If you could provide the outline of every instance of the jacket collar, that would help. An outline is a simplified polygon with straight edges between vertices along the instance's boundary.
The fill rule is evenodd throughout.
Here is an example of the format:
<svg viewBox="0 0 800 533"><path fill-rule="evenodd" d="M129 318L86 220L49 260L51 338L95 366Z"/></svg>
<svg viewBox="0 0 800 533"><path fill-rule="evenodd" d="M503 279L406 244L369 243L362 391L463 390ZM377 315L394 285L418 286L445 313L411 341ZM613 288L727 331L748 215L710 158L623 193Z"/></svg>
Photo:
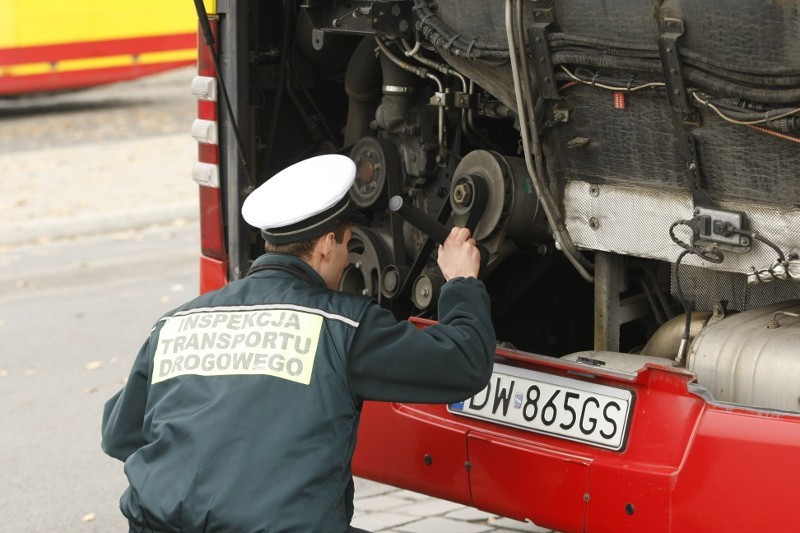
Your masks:
<svg viewBox="0 0 800 533"><path fill-rule="evenodd" d="M301 279L306 278L310 279L315 285L326 287L326 284L319 274L305 261L295 256L285 254L273 253L265 253L257 258L253 263L250 270L259 269L273 265L278 265L291 268L296 268L305 274Z"/></svg>

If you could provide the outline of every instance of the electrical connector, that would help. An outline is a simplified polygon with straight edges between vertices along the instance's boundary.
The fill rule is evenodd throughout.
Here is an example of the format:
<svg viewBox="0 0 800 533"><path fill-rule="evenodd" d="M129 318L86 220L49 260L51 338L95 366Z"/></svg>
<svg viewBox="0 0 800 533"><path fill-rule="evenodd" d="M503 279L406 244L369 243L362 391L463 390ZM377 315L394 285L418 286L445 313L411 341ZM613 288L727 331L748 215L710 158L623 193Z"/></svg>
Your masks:
<svg viewBox="0 0 800 533"><path fill-rule="evenodd" d="M712 233L716 235L720 235L727 238L732 236L735 232L736 228L732 223L720 220L714 220L712 229Z"/></svg>
<svg viewBox="0 0 800 533"><path fill-rule="evenodd" d="M695 242L720 244L732 247L731 251L738 251L734 248L749 249L752 244L752 239L746 234L747 218L745 213L741 212L701 207L697 207L695 211L695 216L688 225L692 228Z"/></svg>

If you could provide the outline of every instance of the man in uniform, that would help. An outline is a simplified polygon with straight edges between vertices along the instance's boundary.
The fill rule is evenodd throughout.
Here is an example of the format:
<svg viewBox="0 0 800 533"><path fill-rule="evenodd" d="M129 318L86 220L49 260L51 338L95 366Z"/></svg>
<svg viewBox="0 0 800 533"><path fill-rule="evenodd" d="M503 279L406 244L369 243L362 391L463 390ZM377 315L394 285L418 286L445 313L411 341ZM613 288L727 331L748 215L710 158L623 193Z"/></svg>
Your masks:
<svg viewBox="0 0 800 533"><path fill-rule="evenodd" d="M351 468L362 400L451 404L482 391L491 376L495 345L487 292L478 278L480 255L467 229L454 228L438 253L438 264L446 280L439 297L439 323L423 329L399 320L371 299L337 291L347 264L352 211L348 193L356 175L355 163L343 156L326 154L297 163L268 180L246 199L241 213L248 223L262 230L268 252L257 259L247 277L199 297L160 318L138 354L125 387L106 403L102 424L102 447L106 453L123 461L130 486L119 503L132 531L333 532L358 531L349 526L353 513L353 484Z"/></svg>

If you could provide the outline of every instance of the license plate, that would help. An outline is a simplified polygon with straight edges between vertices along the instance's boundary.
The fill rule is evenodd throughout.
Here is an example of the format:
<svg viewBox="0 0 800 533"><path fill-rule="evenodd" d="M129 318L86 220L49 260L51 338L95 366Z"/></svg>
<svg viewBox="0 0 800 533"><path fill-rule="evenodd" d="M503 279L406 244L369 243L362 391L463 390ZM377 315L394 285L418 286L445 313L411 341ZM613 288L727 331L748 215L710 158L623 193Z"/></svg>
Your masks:
<svg viewBox="0 0 800 533"><path fill-rule="evenodd" d="M496 363L491 381L483 391L463 402L449 405L446 409L453 414L480 419L614 450L622 450L626 442L633 395L630 391L509 366Z"/></svg>

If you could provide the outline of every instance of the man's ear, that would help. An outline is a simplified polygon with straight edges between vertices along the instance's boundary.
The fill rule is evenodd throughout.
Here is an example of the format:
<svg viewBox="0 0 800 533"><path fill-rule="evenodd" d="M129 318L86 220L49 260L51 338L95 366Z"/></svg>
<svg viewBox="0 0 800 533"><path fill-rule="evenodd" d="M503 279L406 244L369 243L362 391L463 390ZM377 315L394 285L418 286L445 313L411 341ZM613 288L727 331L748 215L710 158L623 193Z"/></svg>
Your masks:
<svg viewBox="0 0 800 533"><path fill-rule="evenodd" d="M335 245L335 234L332 232L328 232L321 237L318 242L318 246L319 252L322 257L326 259L331 255L334 249Z"/></svg>

